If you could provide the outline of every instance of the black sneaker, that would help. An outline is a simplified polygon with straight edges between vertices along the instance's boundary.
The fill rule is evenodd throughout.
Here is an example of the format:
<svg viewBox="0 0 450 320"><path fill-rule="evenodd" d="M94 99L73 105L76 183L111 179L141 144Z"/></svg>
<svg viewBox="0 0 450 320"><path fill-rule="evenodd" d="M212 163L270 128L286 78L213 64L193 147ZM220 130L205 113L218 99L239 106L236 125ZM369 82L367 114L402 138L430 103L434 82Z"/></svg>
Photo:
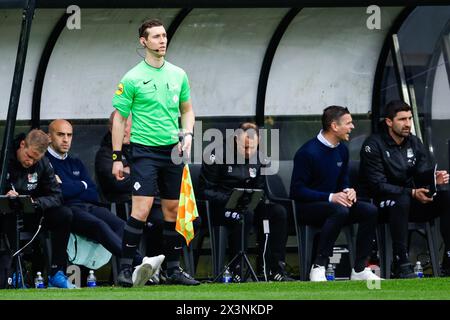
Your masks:
<svg viewBox="0 0 450 320"><path fill-rule="evenodd" d="M286 270L286 266L285 262L280 261L279 264L278 270L277 272L270 275L270 280L274 281L283 282L291 282L296 280L292 278L291 278Z"/></svg>
<svg viewBox="0 0 450 320"><path fill-rule="evenodd" d="M132 275L132 270L130 266L125 266L127 267L122 268L118 276L117 281L118 279L118 284L123 287L131 287L133 286Z"/></svg>
<svg viewBox="0 0 450 320"><path fill-rule="evenodd" d="M174 273L166 278L166 283L169 284L175 284L191 286L200 285L200 282L196 280L187 273L185 272L180 268L176 269L175 269Z"/></svg>
<svg viewBox="0 0 450 320"><path fill-rule="evenodd" d="M415 278L417 277L415 273L414 274L414 269L411 263L408 262L400 264L399 262L395 261L394 261L391 268L392 272L393 278L402 279L408 279Z"/></svg>

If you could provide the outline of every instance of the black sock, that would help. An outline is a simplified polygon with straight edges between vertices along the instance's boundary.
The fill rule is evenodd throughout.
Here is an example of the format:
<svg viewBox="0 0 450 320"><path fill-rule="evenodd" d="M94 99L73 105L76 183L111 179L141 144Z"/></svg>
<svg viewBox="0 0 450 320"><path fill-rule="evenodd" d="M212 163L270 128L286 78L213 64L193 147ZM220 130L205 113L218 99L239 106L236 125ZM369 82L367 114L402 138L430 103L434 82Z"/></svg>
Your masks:
<svg viewBox="0 0 450 320"><path fill-rule="evenodd" d="M144 222L138 220L130 216L124 229L122 245L122 256L120 262L121 268L127 267L131 267L134 258L136 253L137 248L140 242L143 231L144 226Z"/></svg>
<svg viewBox="0 0 450 320"><path fill-rule="evenodd" d="M183 242L180 234L175 230L176 222L170 222L164 221L164 226L163 235L164 243L163 247L164 247L165 262L167 269L168 276L171 276L175 270L179 268L180 264L180 257L182 249Z"/></svg>

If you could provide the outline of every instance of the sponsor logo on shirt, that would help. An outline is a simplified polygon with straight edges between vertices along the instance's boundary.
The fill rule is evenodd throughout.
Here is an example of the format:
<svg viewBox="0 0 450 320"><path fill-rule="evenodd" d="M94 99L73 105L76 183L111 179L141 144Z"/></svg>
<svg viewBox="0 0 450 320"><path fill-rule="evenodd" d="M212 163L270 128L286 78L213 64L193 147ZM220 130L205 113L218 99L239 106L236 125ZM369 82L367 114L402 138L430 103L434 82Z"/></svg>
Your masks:
<svg viewBox="0 0 450 320"><path fill-rule="evenodd" d="M73 171L73 175L75 176L79 176L80 175L80 171Z"/></svg>
<svg viewBox="0 0 450 320"><path fill-rule="evenodd" d="M370 145L369 147L368 145L364 147L364 149L366 153L370 153L371 151Z"/></svg>
<svg viewBox="0 0 450 320"><path fill-rule="evenodd" d="M121 95L123 92L124 87L122 83L119 83L119 84L116 91L115 92L116 95Z"/></svg>

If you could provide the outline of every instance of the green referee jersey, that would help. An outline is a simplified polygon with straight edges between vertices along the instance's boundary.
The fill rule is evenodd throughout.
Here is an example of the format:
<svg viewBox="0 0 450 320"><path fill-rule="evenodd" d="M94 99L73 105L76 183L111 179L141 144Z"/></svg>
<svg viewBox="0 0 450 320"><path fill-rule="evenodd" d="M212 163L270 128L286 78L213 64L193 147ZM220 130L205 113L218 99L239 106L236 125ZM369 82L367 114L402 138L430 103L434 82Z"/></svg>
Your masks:
<svg viewBox="0 0 450 320"><path fill-rule="evenodd" d="M161 68L156 68L151 66L144 61L137 65L125 74L118 86L112 101L114 106L123 117L128 117L129 113L132 112L131 142L149 146L161 146L174 144L178 142L178 133L179 129L178 120L180 103L190 100L190 89L187 76L184 70L166 61Z"/></svg>

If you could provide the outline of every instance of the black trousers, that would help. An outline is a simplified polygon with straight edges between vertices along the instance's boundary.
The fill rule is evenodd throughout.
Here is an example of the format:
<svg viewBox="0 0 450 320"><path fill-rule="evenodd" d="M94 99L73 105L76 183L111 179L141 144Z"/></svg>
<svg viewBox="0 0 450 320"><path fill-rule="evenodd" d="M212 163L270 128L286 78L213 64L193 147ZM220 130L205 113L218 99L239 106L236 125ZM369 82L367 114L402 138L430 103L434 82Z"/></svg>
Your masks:
<svg viewBox="0 0 450 320"><path fill-rule="evenodd" d="M432 202L427 204L423 204L416 200L413 200L411 196L407 194L381 198L376 201L380 209L381 219L389 222L393 244L394 254L403 255L408 252L407 244L408 234L408 222L425 222L440 216L440 230L445 244L446 250L450 250L450 195L449 191L439 191Z"/></svg>
<svg viewBox="0 0 450 320"><path fill-rule="evenodd" d="M348 208L338 204L329 202L297 203L298 210L297 212L300 223L321 228L320 236L317 251L317 257L323 258L332 256L334 244L343 226L350 224L358 223L358 230L356 248L355 268L361 269L365 264L366 259L370 256L372 243L374 238L378 215L376 206L370 203L361 201L357 201L352 207ZM324 264L324 261L319 264Z"/></svg>
<svg viewBox="0 0 450 320"><path fill-rule="evenodd" d="M69 205L73 213L73 218L71 232L84 236L101 244L114 255L121 258L122 252L122 241L125 222L121 219L113 214L106 208L87 203L78 203ZM133 265L140 264L142 260L142 256L138 254L134 258Z"/></svg>
<svg viewBox="0 0 450 320"><path fill-rule="evenodd" d="M248 240L250 232L253 226L257 228L258 236L259 252L261 258L264 251L265 239L263 231L263 220L268 219L270 230L266 252L267 263L272 271L277 271L279 261L284 261L285 257L285 250L287 239L287 213L282 205L271 203L266 204L262 202L256 208L254 212L249 212L244 215L245 230L244 231L244 245L245 251L248 247ZM228 235L228 245L230 257L234 257L241 249L241 241L242 235L240 222L225 217L225 210L222 206L211 204L211 219L214 226L223 226L227 227Z"/></svg>
<svg viewBox="0 0 450 320"><path fill-rule="evenodd" d="M51 231L52 256L51 261L52 265L60 268L65 272L67 265L67 246L70 233L70 228L72 220L72 212L68 207L62 206L50 208L44 211L39 211L34 215L29 215L25 214L23 217L24 225L24 231L32 232L32 233L36 232L41 217L44 217L42 225L43 230ZM12 248L16 248L16 217L13 215L9 215L4 220L7 229L8 238Z"/></svg>

